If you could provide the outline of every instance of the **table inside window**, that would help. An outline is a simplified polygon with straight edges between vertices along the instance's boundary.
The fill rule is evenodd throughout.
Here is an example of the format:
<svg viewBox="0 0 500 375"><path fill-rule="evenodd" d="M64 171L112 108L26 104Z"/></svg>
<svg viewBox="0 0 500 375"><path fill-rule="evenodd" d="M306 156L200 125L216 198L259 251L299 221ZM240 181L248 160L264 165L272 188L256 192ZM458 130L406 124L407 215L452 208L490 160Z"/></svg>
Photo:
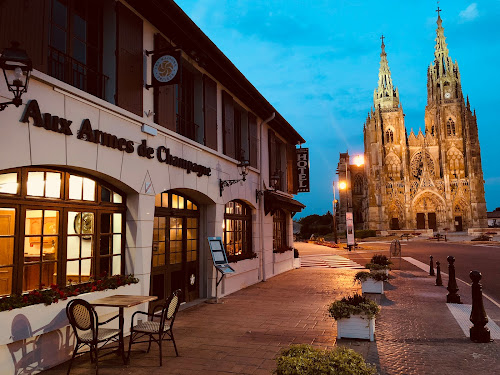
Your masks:
<svg viewBox="0 0 500 375"><path fill-rule="evenodd" d="M121 354L123 360L126 365L127 359L125 356L124 343L124 339L123 335L124 331L124 308L132 307L144 303L153 301L158 298L155 296L149 296L127 295L114 295L92 301L91 305L95 307L97 306L108 307L119 307L119 328L120 332L119 337L119 349L118 353Z"/></svg>

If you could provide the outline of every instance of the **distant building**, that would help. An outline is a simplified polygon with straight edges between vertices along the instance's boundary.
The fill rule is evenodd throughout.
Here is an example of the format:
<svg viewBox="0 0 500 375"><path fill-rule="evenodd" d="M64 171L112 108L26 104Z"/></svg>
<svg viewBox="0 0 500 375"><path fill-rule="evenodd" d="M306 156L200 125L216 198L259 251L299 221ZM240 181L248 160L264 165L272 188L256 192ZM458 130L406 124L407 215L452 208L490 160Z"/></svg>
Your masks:
<svg viewBox="0 0 500 375"><path fill-rule="evenodd" d="M436 43L433 61L427 69L427 105L425 111L425 130L407 135L402 107L398 90L393 84L388 64L383 36L378 85L374 92L374 108L369 113L364 126L365 163L364 174L352 175L353 188L358 180L365 182L361 218L366 229L385 230L412 229L423 229L460 231L475 227L487 227L483 176L475 110L471 110L469 99L464 100L458 63L449 56L441 19L438 10ZM356 202L353 196L353 209Z"/></svg>
<svg viewBox="0 0 500 375"><path fill-rule="evenodd" d="M494 211L490 212L487 213L488 227L500 227L500 207L497 207Z"/></svg>

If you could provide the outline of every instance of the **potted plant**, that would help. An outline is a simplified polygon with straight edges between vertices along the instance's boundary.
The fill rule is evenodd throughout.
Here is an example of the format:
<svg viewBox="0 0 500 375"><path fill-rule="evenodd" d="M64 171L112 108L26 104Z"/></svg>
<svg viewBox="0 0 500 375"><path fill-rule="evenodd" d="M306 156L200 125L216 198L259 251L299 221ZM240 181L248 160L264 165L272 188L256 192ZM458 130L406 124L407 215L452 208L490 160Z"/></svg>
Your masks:
<svg viewBox="0 0 500 375"><path fill-rule="evenodd" d="M326 350L315 348L310 345L300 344L302 345L293 345L282 350L280 354L276 359L277 367L272 374L281 375L306 375L329 374L360 375L373 375L377 374L376 367L371 364L367 364L362 356L351 349L343 347L337 347L332 350Z"/></svg>
<svg viewBox="0 0 500 375"><path fill-rule="evenodd" d="M355 275L354 280L356 282L360 282L362 287L362 293L371 293L384 294L384 281L388 280L388 276L382 272L370 272L360 271Z"/></svg>
<svg viewBox="0 0 500 375"><path fill-rule="evenodd" d="M337 322L337 338L351 338L366 339L374 342L375 324L375 317L380 311L380 307L374 302L358 294L351 296L345 297L332 303L329 307L329 313Z"/></svg>
<svg viewBox="0 0 500 375"><path fill-rule="evenodd" d="M385 255L374 255L371 259L370 263L368 263L364 266L369 269L370 269L370 272L382 272L388 275L392 261L388 259Z"/></svg>

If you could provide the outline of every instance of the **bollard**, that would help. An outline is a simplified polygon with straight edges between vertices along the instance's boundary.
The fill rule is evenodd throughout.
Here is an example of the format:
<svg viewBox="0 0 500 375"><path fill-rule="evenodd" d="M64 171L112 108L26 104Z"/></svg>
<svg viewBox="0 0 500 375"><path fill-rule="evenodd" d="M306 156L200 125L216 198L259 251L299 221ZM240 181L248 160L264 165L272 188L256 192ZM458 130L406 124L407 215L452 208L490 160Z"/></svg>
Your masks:
<svg viewBox="0 0 500 375"><path fill-rule="evenodd" d="M488 321L488 319L483 305L482 290L482 286L479 282L482 277L481 273L478 271L470 271L470 277L472 281L472 308L470 317L470 321L474 324L470 329L470 339L475 342L482 343L486 343L491 341L489 328L485 327Z"/></svg>
<svg viewBox="0 0 500 375"><path fill-rule="evenodd" d="M435 275L434 270L433 261L433 257L431 254L430 259L430 269L429 274L430 276L434 276Z"/></svg>
<svg viewBox="0 0 500 375"><path fill-rule="evenodd" d="M436 263L436 286L441 286L443 285L441 275L440 267L440 263L438 260Z"/></svg>
<svg viewBox="0 0 500 375"><path fill-rule="evenodd" d="M461 303L460 298L461 297L457 294L458 288L455 275L455 265L454 267L455 258L452 256L448 256L447 258L448 264L449 262L448 269L449 277L447 289L449 293L448 292L447 299L447 303L455 303L459 304Z"/></svg>

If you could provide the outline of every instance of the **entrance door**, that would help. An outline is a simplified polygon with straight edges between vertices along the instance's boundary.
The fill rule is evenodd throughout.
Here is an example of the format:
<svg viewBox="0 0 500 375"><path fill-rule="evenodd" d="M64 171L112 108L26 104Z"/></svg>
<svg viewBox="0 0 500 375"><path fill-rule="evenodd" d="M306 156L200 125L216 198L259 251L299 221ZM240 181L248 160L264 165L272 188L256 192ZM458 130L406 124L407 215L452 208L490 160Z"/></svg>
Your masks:
<svg viewBox="0 0 500 375"><path fill-rule="evenodd" d="M429 229L433 229L433 231L437 231L437 227L436 214L432 212L430 213L428 213L428 221Z"/></svg>
<svg viewBox="0 0 500 375"><path fill-rule="evenodd" d="M392 230L399 230L399 219L397 218L393 218L391 219L390 228Z"/></svg>
<svg viewBox="0 0 500 375"><path fill-rule="evenodd" d="M150 294L157 296L158 300L151 304L151 308L162 303L177 289L181 289L182 293L181 300L187 302L199 298L199 269L198 254L199 240L198 236L199 230L199 219L198 206L188 199L173 193L161 193L162 198L157 198L155 213L153 239L152 264Z"/></svg>
<svg viewBox="0 0 500 375"><path fill-rule="evenodd" d="M417 229L425 229L425 213L417 213Z"/></svg>
<svg viewBox="0 0 500 375"><path fill-rule="evenodd" d="M460 216L455 216L455 229L458 233L459 232L463 230L462 220L462 217Z"/></svg>

